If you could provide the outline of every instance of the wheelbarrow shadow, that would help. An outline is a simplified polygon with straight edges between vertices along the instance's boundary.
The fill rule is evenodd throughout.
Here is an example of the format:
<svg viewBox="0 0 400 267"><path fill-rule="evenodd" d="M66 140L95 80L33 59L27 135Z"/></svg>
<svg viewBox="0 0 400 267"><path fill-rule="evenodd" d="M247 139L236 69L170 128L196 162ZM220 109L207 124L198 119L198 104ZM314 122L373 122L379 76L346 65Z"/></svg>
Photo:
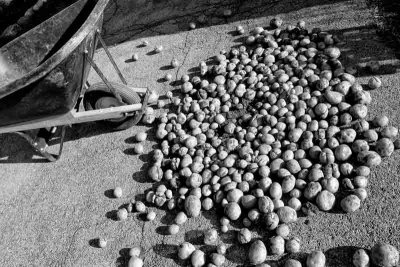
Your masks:
<svg viewBox="0 0 400 267"><path fill-rule="evenodd" d="M49 161L41 156L40 153L36 152L25 139L14 133L0 134L0 164L19 163L45 163ZM64 142L65 143L83 138L87 138L113 132L113 129L102 124L93 122L92 123L78 124L74 125L71 127L67 127ZM60 143L60 126L53 138L49 142L49 153L57 153Z"/></svg>

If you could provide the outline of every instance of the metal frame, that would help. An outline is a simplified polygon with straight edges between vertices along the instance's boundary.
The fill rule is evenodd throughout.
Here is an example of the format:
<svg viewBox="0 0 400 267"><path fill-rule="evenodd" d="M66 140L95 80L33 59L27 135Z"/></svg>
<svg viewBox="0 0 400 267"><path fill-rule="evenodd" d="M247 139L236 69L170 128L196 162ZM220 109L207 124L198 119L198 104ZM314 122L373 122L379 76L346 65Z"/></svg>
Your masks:
<svg viewBox="0 0 400 267"><path fill-rule="evenodd" d="M148 88L138 88L128 86L126 80L118 67L100 34L100 30L96 30L95 34L113 66L123 84L139 94L144 95L144 99L142 104L137 104L125 105L120 95L112 86L101 70L89 55L88 51L84 51L85 58L121 104L121 106L87 111L79 111L77 107L66 114L49 117L45 119L39 119L6 126L0 127L0 134L14 132L27 140L34 149L45 158L52 162L58 160L62 153L63 146L66 128L67 125L118 118L129 116L134 116L133 118L124 122L124 126L133 126L139 122L145 111L149 101L150 92ZM53 155L46 151L49 141L57 126L62 126L60 141L60 147L57 155ZM45 137L38 135L32 138L28 131L40 129L45 132L44 128L52 128ZM79 98L77 103L81 103ZM87 81L82 83L87 84Z"/></svg>

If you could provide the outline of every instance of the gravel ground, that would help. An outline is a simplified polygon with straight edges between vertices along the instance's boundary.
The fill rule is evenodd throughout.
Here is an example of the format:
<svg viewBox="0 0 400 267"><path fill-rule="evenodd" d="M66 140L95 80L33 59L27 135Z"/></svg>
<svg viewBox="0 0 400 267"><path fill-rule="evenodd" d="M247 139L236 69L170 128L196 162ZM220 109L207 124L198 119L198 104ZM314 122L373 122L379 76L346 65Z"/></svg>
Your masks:
<svg viewBox="0 0 400 267"><path fill-rule="evenodd" d="M176 258L176 246L185 240L200 246L199 237L201 230L218 225L215 212L208 212L199 218L189 220L177 236L164 235L166 227L175 215L157 209L157 218L151 222L146 222L136 214L130 215L125 222L114 221L115 210L133 198L143 198L143 193L152 186L146 175L149 158L147 154L139 156L133 154L134 134L139 131L148 131L149 137L145 144L145 153L150 153L155 145L152 128L141 125L119 132L113 132L101 125L93 123L73 126L68 132L63 157L57 163L47 163L37 157L23 140L15 135L7 134L0 136L0 243L0 266L125 266L128 248L139 244L145 251L143 259L145 266L186 266ZM285 22L294 23L303 18L310 28L318 26L325 30L333 31L343 37L343 57L347 63L362 66L371 60L378 60L384 65L379 75L384 85L377 91L370 91L373 99L370 109L370 116L383 113L388 115L393 125L400 126L399 107L400 94L397 87L400 81L397 71L399 64L391 44L377 36L373 24L374 18L366 3L360 0L346 1L299 1L279 1L271 8L241 21L233 19L221 24L205 27L190 31L179 29L170 34L170 21L138 33L122 32L129 40L112 47L111 52L131 85L146 86L162 94L175 87L161 79L168 72L179 78L182 74L195 72L199 61L207 59L223 49L238 44L241 38L230 33L240 23L247 31L255 26L266 25L274 14L281 16ZM311 217L303 217L291 226L293 235L301 238L303 252L320 249L327 253L328 266L351 266L350 257L356 247L369 248L378 241L388 242L400 248L399 195L400 152L396 152L372 172L369 188L369 197L359 211L353 214L331 213L318 213ZM233 240L233 230L221 236L229 246L226 266L246 266L246 248L238 246ZM110 79L118 80L103 51L98 51L95 59ZM123 187L123 197L119 199L110 198L110 190L117 186ZM94 240L101 236L108 240L107 248L95 248ZM290 4L304 7L279 14L280 7ZM167 69L172 58L177 58L183 65L177 69ZM164 45L163 53L155 55L149 52L158 44ZM365 84L370 76L361 72L358 80ZM138 53L139 59L136 63L128 60L133 53ZM148 47L137 47L144 38L150 42ZM100 80L94 73L89 80L93 82ZM254 237L263 235L263 231L256 231Z"/></svg>

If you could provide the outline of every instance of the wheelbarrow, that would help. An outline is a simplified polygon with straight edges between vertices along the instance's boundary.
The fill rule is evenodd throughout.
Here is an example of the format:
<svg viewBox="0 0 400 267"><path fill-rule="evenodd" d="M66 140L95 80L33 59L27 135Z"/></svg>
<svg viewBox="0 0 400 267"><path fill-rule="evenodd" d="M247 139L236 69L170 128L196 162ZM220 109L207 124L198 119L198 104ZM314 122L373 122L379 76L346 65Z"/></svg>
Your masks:
<svg viewBox="0 0 400 267"><path fill-rule="evenodd" d="M25 138L37 152L50 161L55 161L61 156L65 134L66 126L74 124L95 121L102 121L107 123L117 130L127 129L139 122L149 102L152 92L147 88L137 88L128 85L126 80L119 69L100 34L103 21L103 12L109 0L79 0L32 29L0 48L0 133L16 133ZM107 56L119 76L121 83L110 82L93 59L94 52L99 42L105 50ZM56 128L61 126L60 144L58 154L47 153L48 142L54 133ZM87 80L91 67L97 72L103 83L90 85ZM86 111L78 110L82 103Z"/></svg>

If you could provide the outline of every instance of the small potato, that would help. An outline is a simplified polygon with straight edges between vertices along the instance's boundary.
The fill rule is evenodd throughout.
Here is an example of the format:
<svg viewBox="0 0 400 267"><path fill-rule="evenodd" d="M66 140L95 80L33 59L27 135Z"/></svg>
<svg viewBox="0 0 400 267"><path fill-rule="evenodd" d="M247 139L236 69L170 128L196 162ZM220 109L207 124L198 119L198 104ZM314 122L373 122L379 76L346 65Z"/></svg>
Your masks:
<svg viewBox="0 0 400 267"><path fill-rule="evenodd" d="M364 249L359 249L354 253L353 257L353 261L352 261L354 266L357 267L369 267L370 265L370 260L368 255Z"/></svg>
<svg viewBox="0 0 400 267"><path fill-rule="evenodd" d="M312 200L317 197L318 193L322 191L322 187L320 183L318 182L311 182L307 184L307 186L304 191L304 197L309 200Z"/></svg>
<svg viewBox="0 0 400 267"><path fill-rule="evenodd" d="M270 213L265 214L262 216L262 220L267 230L275 230L279 223L279 219L278 215L274 212L270 212Z"/></svg>
<svg viewBox="0 0 400 267"><path fill-rule="evenodd" d="M385 115L379 115L375 117L372 122L374 126L379 127L384 127L388 126L389 122L389 118Z"/></svg>
<svg viewBox="0 0 400 267"><path fill-rule="evenodd" d="M352 194L353 195L349 195L342 199L341 204L340 202L341 207L346 213L350 213L354 212L360 208L361 204L361 200L357 196Z"/></svg>
<svg viewBox="0 0 400 267"><path fill-rule="evenodd" d="M368 85L371 90L374 90L380 88L382 84L381 80L377 77L373 77L368 81Z"/></svg>
<svg viewBox="0 0 400 267"><path fill-rule="evenodd" d="M349 159L352 154L352 152L349 146L345 144L341 144L336 148L334 152L335 152L335 156L336 160L341 161L345 161Z"/></svg>
<svg viewBox="0 0 400 267"><path fill-rule="evenodd" d="M316 199L316 203L320 210L327 211L331 210L334 206L336 200L335 195L327 190L322 190L318 195Z"/></svg>
<svg viewBox="0 0 400 267"><path fill-rule="evenodd" d="M201 202L199 197L193 195L189 195L185 200L185 204L184 205L186 213L188 217L197 217L200 215L201 207Z"/></svg>
<svg viewBox="0 0 400 267"><path fill-rule="evenodd" d="M244 195L241 199L241 205L246 209L250 209L254 208L257 204L257 198L255 196L251 195Z"/></svg>
<svg viewBox="0 0 400 267"><path fill-rule="evenodd" d="M249 229L245 228L242 228L238 233L237 238L239 243L242 244L246 244L250 242L251 240L252 235Z"/></svg>
<svg viewBox="0 0 400 267"><path fill-rule="evenodd" d="M116 187L113 191L113 196L116 198L121 198L123 194L122 188L120 187Z"/></svg>
<svg viewBox="0 0 400 267"><path fill-rule="evenodd" d="M350 114L354 117L352 118L358 119L362 119L366 118L368 111L368 109L366 105L362 104L354 104L350 109Z"/></svg>
<svg viewBox="0 0 400 267"><path fill-rule="evenodd" d="M366 140L358 139L359 140L355 140L352 145L352 151L355 153L359 153L363 151L367 151L371 148Z"/></svg>
<svg viewBox="0 0 400 267"><path fill-rule="evenodd" d="M234 202L227 204L224 209L225 214L230 220L234 221L238 219L240 219L239 218L241 214L241 209L238 203Z"/></svg>
<svg viewBox="0 0 400 267"><path fill-rule="evenodd" d="M143 260L135 256L134 256L129 259L128 264L127 266L130 267L142 267L143 265Z"/></svg>
<svg viewBox="0 0 400 267"><path fill-rule="evenodd" d="M379 155L383 157L387 157L391 155L394 151L394 145L392 141L388 138L382 138L377 141L375 146L375 150Z"/></svg>
<svg viewBox="0 0 400 267"><path fill-rule="evenodd" d="M355 177L354 177L353 181L353 185L357 188L366 188L368 184L368 178L364 176L357 176Z"/></svg>
<svg viewBox="0 0 400 267"><path fill-rule="evenodd" d="M363 176L367 177L368 176L370 175L371 171L369 167L365 166L360 166L354 171L356 175Z"/></svg>
<svg viewBox="0 0 400 267"><path fill-rule="evenodd" d="M178 255L179 259L184 260L188 259L196 249L192 244L188 242L185 242L181 244L178 249Z"/></svg>
<svg viewBox="0 0 400 267"><path fill-rule="evenodd" d="M302 267L302 265L298 260L292 259L290 259L286 261L283 267Z"/></svg>
<svg viewBox="0 0 400 267"><path fill-rule="evenodd" d="M206 231L205 230L204 237L204 244L209 245L215 245L217 243L218 239L218 232L214 229L210 229Z"/></svg>
<svg viewBox="0 0 400 267"><path fill-rule="evenodd" d="M368 167L373 167L377 166L381 163L381 159L382 160L380 155L374 151L361 151L357 156L357 161Z"/></svg>
<svg viewBox="0 0 400 267"><path fill-rule="evenodd" d="M176 216L174 221L176 221L174 222L178 225L181 225L185 223L187 221L187 217L185 213L183 212L179 212Z"/></svg>
<svg viewBox="0 0 400 267"><path fill-rule="evenodd" d="M200 250L195 250L191 255L191 263L193 267L201 267L205 265L206 263L206 256L204 252Z"/></svg>
<svg viewBox="0 0 400 267"><path fill-rule="evenodd" d="M292 208L286 206L277 210L277 214L279 218L279 221L283 223L289 223L297 221L297 215L296 211Z"/></svg>
<svg viewBox="0 0 400 267"><path fill-rule="evenodd" d="M326 262L326 258L323 252L321 251L316 251L312 252L307 256L306 265L308 267L325 267Z"/></svg>
<svg viewBox="0 0 400 267"><path fill-rule="evenodd" d="M287 241L286 242L285 246L287 254L288 253L297 253L299 252L301 247L300 240L297 238L292 238Z"/></svg>
<svg viewBox="0 0 400 267"><path fill-rule="evenodd" d="M355 195L360 198L361 202L362 202L367 199L368 195L368 194L365 188L358 188L353 191L354 195Z"/></svg>
<svg viewBox="0 0 400 267"><path fill-rule="evenodd" d="M398 128L397 128L393 126L388 126L384 127L381 131L382 138L383 137L385 137L391 139L395 139L397 137L398 133Z"/></svg>
<svg viewBox="0 0 400 267"><path fill-rule="evenodd" d="M265 244L260 240L255 240L251 245L249 249L248 256L249 262L254 265L261 264L266 260L267 254L267 250Z"/></svg>
<svg viewBox="0 0 400 267"><path fill-rule="evenodd" d="M280 236L277 236L270 238L270 249L272 254L275 255L280 255L284 254L285 250L285 240Z"/></svg>
<svg viewBox="0 0 400 267"><path fill-rule="evenodd" d="M284 238L287 238L288 237L290 233L290 229L288 225L286 224L280 224L276 229L276 234Z"/></svg>
<svg viewBox="0 0 400 267"><path fill-rule="evenodd" d="M138 132L135 136L136 141L138 142L142 142L146 140L147 138L147 134L144 132Z"/></svg>
<svg viewBox="0 0 400 267"><path fill-rule="evenodd" d="M377 266L384 267L393 267L398 265L399 263L399 253L397 249L393 246L389 244L382 244L380 243L376 245L371 249L371 262Z"/></svg>
<svg viewBox="0 0 400 267"><path fill-rule="evenodd" d="M366 131L365 130L364 134L363 134L367 142L374 142L378 140L378 133L374 130L371 129Z"/></svg>
<svg viewBox="0 0 400 267"><path fill-rule="evenodd" d="M357 134L355 130L350 128L351 129L345 129L340 132L339 142L343 144L346 143L352 143L355 139Z"/></svg>
<svg viewBox="0 0 400 267"><path fill-rule="evenodd" d="M322 179L321 182L322 188L334 194L338 192L339 186L339 182L337 178L332 177L327 179Z"/></svg>
<svg viewBox="0 0 400 267"><path fill-rule="evenodd" d="M212 253L211 256L211 260L212 264L214 264L216 266L222 266L225 262L226 259L224 255L216 253Z"/></svg>

